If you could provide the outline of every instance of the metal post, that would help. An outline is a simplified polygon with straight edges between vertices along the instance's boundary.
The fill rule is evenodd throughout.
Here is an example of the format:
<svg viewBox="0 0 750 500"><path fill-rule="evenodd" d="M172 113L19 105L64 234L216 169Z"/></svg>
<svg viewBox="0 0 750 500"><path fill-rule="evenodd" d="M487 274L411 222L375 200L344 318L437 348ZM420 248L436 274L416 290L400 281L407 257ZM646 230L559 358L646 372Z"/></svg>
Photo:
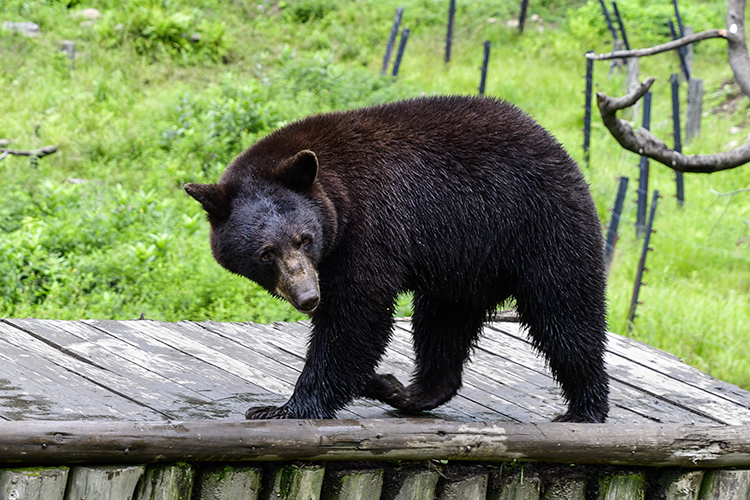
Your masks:
<svg viewBox="0 0 750 500"><path fill-rule="evenodd" d="M394 65L392 76L397 77L401 62L408 38L410 31L407 27L402 32L401 38L396 58Z"/></svg>
<svg viewBox="0 0 750 500"><path fill-rule="evenodd" d="M396 11L394 21L387 46L386 53L384 57L381 75L385 75L389 64L393 49L400 25L404 9L402 8L397 8Z"/></svg>
<svg viewBox="0 0 750 500"><path fill-rule="evenodd" d="M447 65L450 61L454 22L455 12L455 0L450 0L449 9L447 29L446 43L445 58L445 62Z"/></svg>
<svg viewBox="0 0 750 500"><path fill-rule="evenodd" d="M613 37L613 40L618 40L619 38L613 24L608 10L604 1L605 0L599 0L599 2L606 20L609 30Z"/></svg>
<svg viewBox="0 0 750 500"><path fill-rule="evenodd" d="M491 41L484 41L484 47L483 62L481 70L481 77L479 89L479 95L482 96L485 94L486 81L487 71L490 55Z"/></svg>
<svg viewBox="0 0 750 500"><path fill-rule="evenodd" d="M584 159L587 166L590 166L590 139L591 131L592 109L593 77L593 60L587 58L586 77L585 103L584 108L584 142L583 146L584 154Z"/></svg>
<svg viewBox="0 0 750 500"><path fill-rule="evenodd" d="M653 195L647 228L641 255L639 262L628 318L628 332L632 329L636 308L639 303L638 300L640 288L643 284L643 273L648 270L645 267L646 257L649 250L650 236L653 230L653 225L659 194L657 189Z"/></svg>
<svg viewBox="0 0 750 500"><path fill-rule="evenodd" d="M636 226L636 236L640 237L643 233L645 229L645 223L647 208L647 199L649 175L649 161L647 157L641 155L639 167L639 177L638 200ZM651 92L647 92L644 96L643 103L643 118L642 127L647 130L650 130L651 108L651 101L652 99Z"/></svg>
<svg viewBox="0 0 750 500"><path fill-rule="evenodd" d="M674 151L681 153L681 134L680 117L679 94L679 77L677 73L672 73L670 79L672 94L673 137L674 141ZM684 177L682 172L675 171L676 177L676 195L679 207L684 205Z"/></svg>
<svg viewBox="0 0 750 500"><path fill-rule="evenodd" d="M630 46L627 37L623 22L617 6L617 3L613 1L612 3L613 9L614 14L618 24L621 36L625 46L625 50L630 50Z"/></svg>
<svg viewBox="0 0 750 500"><path fill-rule="evenodd" d="M686 80L690 81L690 73L689 69L687 65L686 54L682 48L678 48L677 51L680 60L680 64L686 79ZM670 30L673 41L679 38L671 19L668 22L668 26Z"/></svg>
<svg viewBox="0 0 750 500"><path fill-rule="evenodd" d="M612 261L617 240L619 224L629 181L629 177L620 177L619 182L617 195L610 222L608 228L605 246L605 260L607 269L609 269Z"/></svg>
<svg viewBox="0 0 750 500"><path fill-rule="evenodd" d="M521 9L519 17L519 34L522 34L524 29L525 19L527 14L528 4L529 0L522 0L521 7Z"/></svg>

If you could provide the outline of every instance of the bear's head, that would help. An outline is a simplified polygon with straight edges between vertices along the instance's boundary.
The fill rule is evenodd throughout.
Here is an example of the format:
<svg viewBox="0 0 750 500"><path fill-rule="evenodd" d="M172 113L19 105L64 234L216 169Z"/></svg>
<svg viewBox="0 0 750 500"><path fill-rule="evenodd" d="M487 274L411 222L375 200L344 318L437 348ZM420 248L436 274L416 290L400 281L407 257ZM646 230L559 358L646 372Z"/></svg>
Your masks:
<svg viewBox="0 0 750 500"><path fill-rule="evenodd" d="M313 194L318 167L317 157L312 151L304 150L267 169L248 169L246 165L232 164L227 171L240 170L251 175L225 175L218 184L185 184L185 191L202 204L207 213L211 226L211 248L216 261L230 271L252 280L274 295L285 299L301 312L311 314L318 306L320 298L317 270L325 246L323 207Z"/></svg>

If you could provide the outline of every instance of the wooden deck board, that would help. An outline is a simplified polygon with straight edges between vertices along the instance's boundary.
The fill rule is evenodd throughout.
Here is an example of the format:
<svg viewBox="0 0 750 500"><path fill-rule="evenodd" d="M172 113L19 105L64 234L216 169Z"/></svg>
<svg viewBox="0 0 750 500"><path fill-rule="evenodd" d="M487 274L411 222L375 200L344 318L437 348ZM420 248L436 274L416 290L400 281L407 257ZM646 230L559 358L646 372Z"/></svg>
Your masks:
<svg viewBox="0 0 750 500"><path fill-rule="evenodd" d="M303 366L310 326L308 322L263 325L204 322L109 321L99 320L74 321L14 319L0 322L0 419L9 420L158 420L241 419L248 406L285 403L291 392ZM610 423L643 423L750 424L750 392L715 379L687 365L674 356L626 338L610 335L607 358L612 383ZM465 371L464 386L459 395L427 416L458 421L544 422L563 412L566 406L542 358L533 350L520 326L514 323L490 323ZM413 368L409 321L397 321L393 339L377 371L393 374L406 384ZM387 405L358 398L345 410L339 413L339 418L374 418L400 415Z"/></svg>

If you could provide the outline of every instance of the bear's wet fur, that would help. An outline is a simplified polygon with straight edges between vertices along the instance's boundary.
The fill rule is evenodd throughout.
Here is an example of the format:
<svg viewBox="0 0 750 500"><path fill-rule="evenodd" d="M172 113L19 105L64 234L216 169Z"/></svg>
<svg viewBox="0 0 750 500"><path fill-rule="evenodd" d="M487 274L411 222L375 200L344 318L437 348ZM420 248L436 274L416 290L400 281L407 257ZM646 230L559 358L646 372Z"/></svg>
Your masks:
<svg viewBox="0 0 750 500"><path fill-rule="evenodd" d="M376 398L408 413L429 410L451 399L461 386L462 370L489 314L511 296L535 347L543 354L568 403L568 411L556 420L602 423L608 414L608 381L603 358L606 337L604 260L600 222L584 176L560 144L528 115L500 99L453 96L419 98L358 110L315 115L281 128L240 154L228 167L217 184L188 184L184 188L205 207L211 226L211 247L216 260L230 271L245 276L311 316L313 325L305 366L289 401L281 407L249 408L246 418L331 418L357 396ZM376 374L375 369L391 337L395 299L402 290L414 292L413 335L415 370L411 383L405 387L393 376Z"/></svg>

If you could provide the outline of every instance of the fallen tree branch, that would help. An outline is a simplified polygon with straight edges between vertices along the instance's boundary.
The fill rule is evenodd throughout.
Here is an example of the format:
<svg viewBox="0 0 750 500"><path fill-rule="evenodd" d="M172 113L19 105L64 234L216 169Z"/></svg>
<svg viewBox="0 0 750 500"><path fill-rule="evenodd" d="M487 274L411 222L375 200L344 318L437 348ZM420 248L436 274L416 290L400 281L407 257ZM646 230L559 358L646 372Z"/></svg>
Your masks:
<svg viewBox="0 0 750 500"><path fill-rule="evenodd" d="M53 153L57 152L57 146L53 145L48 145L50 146L45 146L36 150L22 150L12 149L0 148L0 153L11 154L11 155L30 156L40 158Z"/></svg>
<svg viewBox="0 0 750 500"><path fill-rule="evenodd" d="M713 29L690 35L662 44L650 48L627 50L619 50L603 54L591 53L587 53L586 58L594 60L605 60L636 57L643 57L653 55L671 50L700 41L713 38L728 38L727 29Z"/></svg>
<svg viewBox="0 0 750 500"><path fill-rule="evenodd" d="M613 98L601 92L597 93L598 106L604 123L612 135L623 148L661 163L677 171L692 173L710 173L734 168L750 162L750 142L726 152L703 155L685 155L673 150L649 131L643 128L634 131L630 123L617 117L616 112L633 104L646 93L654 82L654 78L650 77L630 93L620 98Z"/></svg>

